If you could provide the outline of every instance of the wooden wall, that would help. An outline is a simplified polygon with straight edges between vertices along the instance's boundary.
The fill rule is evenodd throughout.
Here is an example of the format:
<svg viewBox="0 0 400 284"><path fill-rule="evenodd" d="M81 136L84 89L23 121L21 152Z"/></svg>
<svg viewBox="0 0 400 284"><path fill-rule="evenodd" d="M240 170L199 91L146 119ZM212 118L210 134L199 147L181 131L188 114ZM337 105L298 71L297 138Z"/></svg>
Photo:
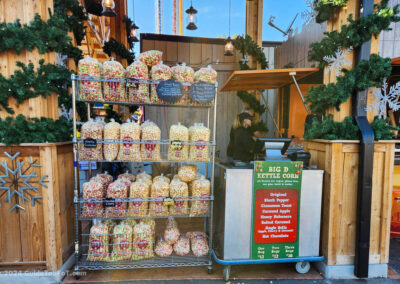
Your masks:
<svg viewBox="0 0 400 284"><path fill-rule="evenodd" d="M172 66L183 62L192 67L195 71L210 64L219 73L217 78L220 88L228 78L232 71L238 69L238 65L239 55L229 56L224 56L224 49L225 41L221 39L193 38L193 37L141 34L141 52L153 49L163 51L163 60L165 64ZM236 115L243 109L243 105L234 92L221 92L218 94L217 117L217 134L216 138L217 144L216 150L220 158L226 160L226 151L229 140L230 129ZM206 123L207 111L204 109L194 109L159 107L146 107L146 118L156 122L162 131L162 137L167 138L169 127L176 122L180 122L188 126L195 122L202 122ZM164 120L164 115L168 118Z"/></svg>
<svg viewBox="0 0 400 284"><path fill-rule="evenodd" d="M382 57L386 57L395 58L400 57L400 22L396 22L398 23L392 23L390 27L391 27L392 30L386 31L381 32L379 39L379 53ZM389 6L392 7L396 5L400 5L400 0L389 0Z"/></svg>
<svg viewBox="0 0 400 284"><path fill-rule="evenodd" d="M49 18L48 8L49 9L53 10L53 0L4 0L0 2L0 22L13 22L17 19L21 19L21 24L28 23L33 19L35 14L39 13L44 21ZM10 106L14 109L15 113L13 116L20 114L31 117L40 117L42 116L57 119L59 115L57 97L54 93L52 96L46 98L40 97L29 99L25 101L21 104L17 104L14 99L10 99L9 102ZM30 62L37 66L40 59L44 59L47 63L55 63L55 53L49 53L41 55L38 52L36 48L33 51L29 52L23 49L19 55L14 51L9 51L0 53L0 72L3 76L8 77L13 74L16 67L16 62L20 61L26 64L30 63ZM4 118L11 115L0 109L0 118Z"/></svg>
<svg viewBox="0 0 400 284"><path fill-rule="evenodd" d="M24 210L16 210L9 212L10 208L15 205L4 202L5 196L1 197L0 218L0 270L4 268L8 269L17 267L37 269L46 269L50 271L57 271L71 254L73 250L74 233L73 174L73 163L72 142L39 144L22 144L18 146L7 147L0 145L0 162L6 162L11 167L11 161L5 156L4 152L11 154L20 153L16 160L29 164L29 156L43 167L30 169L27 174L35 170L39 177L47 175L47 188L39 187L39 193L33 193L34 196L43 196L39 204L31 205L31 201L27 201L23 204Z"/></svg>
<svg viewBox="0 0 400 284"><path fill-rule="evenodd" d="M291 64L293 68L312 67L316 67L318 64L314 62L309 62L308 57L309 45L314 42L321 41L323 34L326 30L326 23L319 24L312 22L307 25L303 25L300 34L296 29L292 35L288 36L287 40L283 42L281 46L275 49L275 68L278 69L285 68L286 65Z"/></svg>

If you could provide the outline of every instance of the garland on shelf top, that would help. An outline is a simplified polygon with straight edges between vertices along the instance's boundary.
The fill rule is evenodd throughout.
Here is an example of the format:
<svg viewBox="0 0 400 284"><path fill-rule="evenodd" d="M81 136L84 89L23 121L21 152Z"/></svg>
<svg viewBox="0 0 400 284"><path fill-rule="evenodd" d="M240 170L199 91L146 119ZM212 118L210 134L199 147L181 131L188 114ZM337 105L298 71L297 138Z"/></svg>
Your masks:
<svg viewBox="0 0 400 284"><path fill-rule="evenodd" d="M0 73L0 106L10 114L14 113L13 109L9 107L8 99L13 96L19 104L28 99L40 96L46 97L47 96L54 92L58 94L64 90L65 86L70 80L70 71L64 67L52 64L45 64L43 59L39 61L39 67L35 70L34 65L30 63L26 65L18 61L16 64L20 69L13 72L15 73L8 78L6 78Z"/></svg>
<svg viewBox="0 0 400 284"><path fill-rule="evenodd" d="M313 2L313 7L316 13L316 17L315 18L317 23L322 23L328 20L332 17L332 15L339 11L343 6L345 6L348 1L348 0L319 0Z"/></svg>
<svg viewBox="0 0 400 284"><path fill-rule="evenodd" d="M261 65L261 69L265 69L268 68L268 63L266 59L266 57L261 47L255 42L253 40L250 35L245 35L245 37L241 36L237 36L233 42L234 47L241 52L243 56L247 54L253 56L256 60ZM240 70L249 70L250 68L247 63L248 62L242 61L239 62L240 66Z"/></svg>
<svg viewBox="0 0 400 284"><path fill-rule="evenodd" d="M330 83L326 85L320 85L310 88L306 96L306 103L310 103L310 110L314 113L323 115L329 107L334 106L338 110L341 103L345 102L355 91L360 91L370 87L377 87L381 85L383 80L391 74L391 58L383 58L376 54L372 54L369 61L367 60L362 60L354 69L350 70L343 69L344 75L337 77L337 83Z"/></svg>
<svg viewBox="0 0 400 284"><path fill-rule="evenodd" d="M310 50L309 61L319 61L319 68L323 68L328 64L324 59L325 56L333 56L339 47L344 48L353 48L353 50L361 46L365 42L371 39L372 34L376 37L383 30L390 30L390 23L400 21L400 17L398 16L399 10L399 6L397 5L392 9L387 7L388 0L382 0L381 4L376 5L377 11L365 17L361 17L355 20L353 18L352 14L349 15L348 20L349 24L341 26L341 31L325 32L325 37L319 42L312 43L310 46L311 52Z"/></svg>
<svg viewBox="0 0 400 284"><path fill-rule="evenodd" d="M127 60L128 64L132 64L135 59L135 56L133 52L129 51L121 42L119 42L113 38L109 38L111 39L103 45L103 50L108 56L112 56L112 52L115 52L116 55Z"/></svg>
<svg viewBox="0 0 400 284"><path fill-rule="evenodd" d="M78 48L73 46L71 42L72 38L67 35L68 31L68 26L64 18L58 14L50 15L50 18L45 22L41 19L40 15L36 14L33 20L28 24L21 24L19 18L13 23L0 22L0 53L9 50L15 50L19 54L24 47L29 51L31 51L35 48L37 48L40 54L54 51L66 55L70 58L74 58L76 64L82 56L82 51Z"/></svg>
<svg viewBox="0 0 400 284"><path fill-rule="evenodd" d="M72 122L63 117L57 120L41 117L43 118L34 118L28 119L22 115L18 115L16 118L8 117L4 120L0 118L0 143L3 143L7 145L17 145L21 143L38 143L70 141L71 140Z"/></svg>
<svg viewBox="0 0 400 284"><path fill-rule="evenodd" d="M58 14L63 17L68 26L69 30L73 32L77 45L81 45L81 43L85 36L85 29L84 22L88 19L83 8L77 0L54 0L54 11Z"/></svg>
<svg viewBox="0 0 400 284"><path fill-rule="evenodd" d="M354 118L351 116L346 117L343 122L337 122L332 120L332 115L328 115L326 118L321 121L315 118L313 119L311 124L306 126L306 131L303 139L316 139L339 140L360 140L360 131L359 127L355 122ZM394 139L394 133L390 130L400 130L399 128L389 125L387 120L381 118L375 117L373 123L372 121L371 127L375 134L375 140L389 140Z"/></svg>

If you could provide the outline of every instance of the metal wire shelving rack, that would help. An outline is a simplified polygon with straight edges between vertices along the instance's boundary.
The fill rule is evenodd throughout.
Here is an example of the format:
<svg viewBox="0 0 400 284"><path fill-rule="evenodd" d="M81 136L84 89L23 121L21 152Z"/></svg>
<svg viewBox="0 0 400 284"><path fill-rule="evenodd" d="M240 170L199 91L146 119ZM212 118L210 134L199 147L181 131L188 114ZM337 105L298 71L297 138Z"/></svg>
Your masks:
<svg viewBox="0 0 400 284"><path fill-rule="evenodd" d="M218 94L218 83L215 84L215 97L213 101L205 104L193 103L187 101L183 104L175 104L155 102L151 99L147 102L136 99L135 95L139 84L147 84L151 93L151 86L160 83L156 81L131 78L120 78L80 76L72 74L72 83L74 162L74 192L75 214L75 271L86 270L129 269L143 268L174 267L206 266L210 273L212 269L212 257L210 252L212 247L214 184L215 151L217 102ZM113 143L121 144L126 143L140 144L147 143L160 144L160 159L142 161L146 163L155 163L159 162L180 164L193 163L204 163L206 168L206 177L211 181L211 193L209 197L196 198L192 197L182 198L188 203L198 200L208 203L208 214L191 216L189 207L186 214L171 216L177 218L203 218L208 235L209 255L198 257L191 254L184 256L179 256L174 254L169 257L155 257L139 260L128 260L111 262L107 261L90 261L86 260L89 235L86 226L86 231L80 233L80 222L93 222L100 219L108 220L113 219L119 220L152 218L157 219L165 218L169 216L158 216L154 217L144 216L133 216L127 212L124 216L108 216L101 214L94 216L82 216L82 209L85 203L103 202L103 200L83 199L79 184L79 163L89 161L80 158L80 151L83 146L83 139L77 138L77 118L76 105L78 101L86 103L88 107L88 117L90 117L90 105L102 104L119 105L139 105L157 107L192 108L193 112L197 108L207 108L206 126L211 130L210 142L200 142L201 146L208 148L208 158L201 161L193 160L178 161L170 160L168 156L168 147L171 141L165 139L154 141L132 140L128 141L124 140L110 141L103 139L99 139L95 142L100 144ZM91 83L96 83L103 95L106 90L103 85L116 86L112 84L119 84L123 86L126 100L122 101L102 100L97 97L93 98L81 94L83 84L89 87ZM200 144L192 141L182 141L182 145L193 146ZM128 163L141 161L127 161L113 160L112 162ZM118 202L132 202L136 201L128 198ZM191 84L183 83L187 91ZM101 160L94 160L98 162L106 163L111 161ZM91 174L91 163L89 163L89 178ZM147 202L151 202L153 198L148 198Z"/></svg>

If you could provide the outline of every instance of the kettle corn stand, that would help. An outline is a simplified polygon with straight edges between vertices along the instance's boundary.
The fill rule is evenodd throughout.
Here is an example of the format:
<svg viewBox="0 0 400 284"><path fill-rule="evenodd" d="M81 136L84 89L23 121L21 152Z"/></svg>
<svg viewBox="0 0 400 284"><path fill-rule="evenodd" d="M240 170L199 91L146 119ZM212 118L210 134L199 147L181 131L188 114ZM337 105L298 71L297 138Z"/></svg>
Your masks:
<svg viewBox="0 0 400 284"><path fill-rule="evenodd" d="M302 162L293 162L282 157L273 157L272 152L283 147L284 143L282 139L272 140L266 143L267 153L266 161L255 161L254 170L251 165L236 167L226 163L216 163L216 192L215 201L216 206L213 257L217 263L224 265L223 277L225 281L229 281L230 265L274 263L296 263L296 270L300 273L308 273L311 261L321 261L325 258L319 255L319 245L323 171L314 169L303 169ZM303 101L303 97L297 84L297 80L304 78L316 72L318 68L235 71L224 85L220 91L267 89L275 89L294 82ZM272 114L267 106L272 119Z"/></svg>

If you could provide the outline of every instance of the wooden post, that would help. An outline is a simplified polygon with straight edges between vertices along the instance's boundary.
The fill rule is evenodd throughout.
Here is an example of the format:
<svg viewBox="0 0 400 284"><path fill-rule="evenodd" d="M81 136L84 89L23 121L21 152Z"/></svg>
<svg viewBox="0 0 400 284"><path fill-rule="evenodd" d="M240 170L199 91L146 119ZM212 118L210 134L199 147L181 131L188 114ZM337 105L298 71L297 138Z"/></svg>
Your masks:
<svg viewBox="0 0 400 284"><path fill-rule="evenodd" d="M250 1L246 1L246 34L252 37L253 40L260 46L262 46L262 27L263 5L263 0L254 0ZM250 68L260 69L261 65L254 60L254 58L249 58L249 64Z"/></svg>
<svg viewBox="0 0 400 284"><path fill-rule="evenodd" d="M330 32L334 30L340 31L342 25L347 24L347 19L350 14L353 14L353 18L358 18L359 14L359 0L349 0L346 6L342 8L338 14L332 19L327 21L327 32ZM338 112L335 107L331 107L327 110L327 114L333 114L333 121L343 121L345 117L352 114L352 100L350 97L348 100L340 105L340 109ZM336 83L336 70L332 70L328 72L324 72L324 84L332 83ZM344 66L348 69L352 69L354 66L354 52L350 52L346 59L352 62L350 66Z"/></svg>
<svg viewBox="0 0 400 284"><path fill-rule="evenodd" d="M263 5L263 0L254 0L250 1L246 0L246 34L252 37L252 38L261 48L262 44L262 27ZM257 69L261 69L261 64L256 61L252 56L249 56L249 60L248 64L250 68ZM252 93L258 101L260 101L261 91L256 91ZM259 122L259 114L255 113L255 122Z"/></svg>

